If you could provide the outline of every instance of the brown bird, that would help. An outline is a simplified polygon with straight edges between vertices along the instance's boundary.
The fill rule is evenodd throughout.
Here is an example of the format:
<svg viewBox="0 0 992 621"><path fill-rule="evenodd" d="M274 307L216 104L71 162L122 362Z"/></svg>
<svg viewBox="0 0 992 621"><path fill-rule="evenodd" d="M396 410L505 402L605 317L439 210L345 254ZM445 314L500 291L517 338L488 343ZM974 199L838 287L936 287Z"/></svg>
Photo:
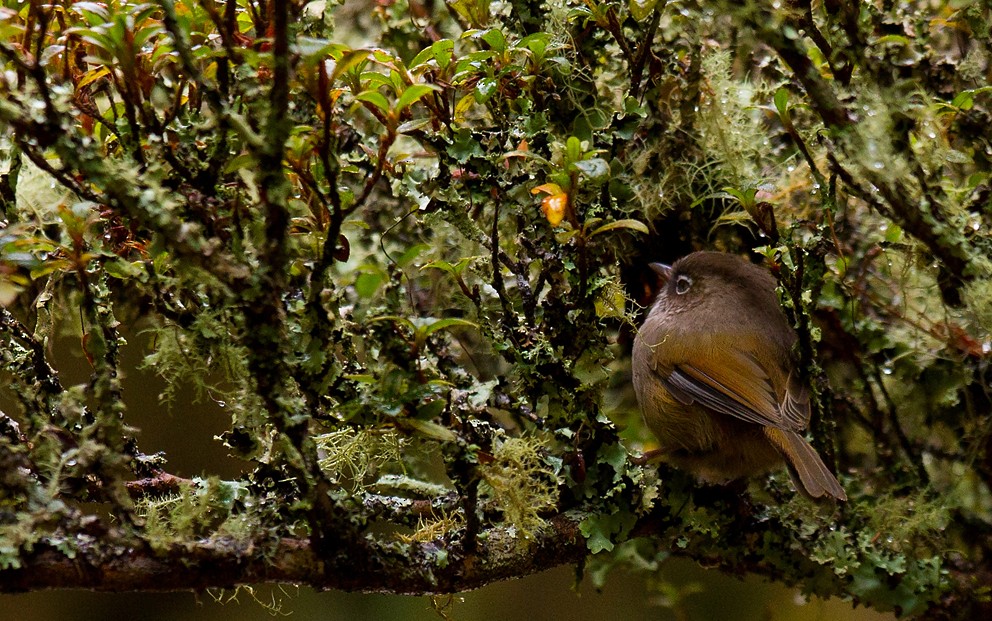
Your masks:
<svg viewBox="0 0 992 621"><path fill-rule="evenodd" d="M809 394L792 369L790 351L797 338L780 307L775 294L775 280L768 271L732 254L696 251L671 265L651 264L664 283L633 344L632 361L633 384L646 424L657 438L663 459L709 483L721 483L766 472L785 462L797 487L813 498L827 496L846 501L846 493L814 449L802 436L810 418Z"/></svg>

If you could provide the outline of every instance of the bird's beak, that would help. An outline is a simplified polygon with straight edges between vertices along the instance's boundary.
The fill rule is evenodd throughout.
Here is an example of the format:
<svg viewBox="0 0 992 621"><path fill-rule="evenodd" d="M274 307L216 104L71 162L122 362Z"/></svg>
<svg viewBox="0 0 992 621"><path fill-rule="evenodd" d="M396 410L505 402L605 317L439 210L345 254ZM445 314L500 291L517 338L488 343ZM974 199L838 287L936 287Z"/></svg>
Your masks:
<svg viewBox="0 0 992 621"><path fill-rule="evenodd" d="M671 266L661 263L650 263L649 265L652 269L659 277L661 284L663 285L667 283L671 276Z"/></svg>

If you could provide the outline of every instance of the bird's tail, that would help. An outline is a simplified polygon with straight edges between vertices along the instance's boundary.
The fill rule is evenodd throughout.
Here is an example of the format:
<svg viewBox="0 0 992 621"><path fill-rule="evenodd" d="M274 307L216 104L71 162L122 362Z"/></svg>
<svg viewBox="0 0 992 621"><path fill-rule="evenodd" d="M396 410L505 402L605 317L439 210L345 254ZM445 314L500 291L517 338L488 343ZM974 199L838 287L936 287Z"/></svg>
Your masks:
<svg viewBox="0 0 992 621"><path fill-rule="evenodd" d="M814 499L829 496L842 501L847 500L847 495L836 478L826 466L814 448L798 433L770 427L765 427L765 434L778 451L784 456L790 473L796 486Z"/></svg>

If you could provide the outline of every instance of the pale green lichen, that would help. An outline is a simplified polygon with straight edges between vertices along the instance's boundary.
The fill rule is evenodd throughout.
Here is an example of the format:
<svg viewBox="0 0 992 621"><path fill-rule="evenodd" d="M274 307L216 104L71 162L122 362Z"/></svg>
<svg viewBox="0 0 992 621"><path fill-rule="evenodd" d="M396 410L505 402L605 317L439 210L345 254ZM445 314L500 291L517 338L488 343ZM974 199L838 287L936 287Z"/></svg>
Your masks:
<svg viewBox="0 0 992 621"><path fill-rule="evenodd" d="M440 539L445 535L464 526L464 513L450 513L443 511L438 515L432 514L428 517L420 517L415 528L409 533L397 533L397 538L404 543L428 542Z"/></svg>
<svg viewBox="0 0 992 621"><path fill-rule="evenodd" d="M761 126L762 118L755 106L758 102L767 103L770 99L759 81L746 83L734 78L731 66L733 61L730 52L722 50L706 53L702 59L702 72L708 87L701 98L697 119L700 145L709 160L714 161L726 183L738 187L756 187L761 184L763 179L758 167L768 149L766 145L767 131Z"/></svg>
<svg viewBox="0 0 992 621"><path fill-rule="evenodd" d="M987 349L992 338L992 275L992 261L983 258L976 261L974 272L978 276L963 288L963 297L972 322L977 329L981 332L984 338L984 345Z"/></svg>
<svg viewBox="0 0 992 621"><path fill-rule="evenodd" d="M897 149L893 139L897 134L894 115L902 108L903 103L897 94L881 89L877 84L858 83L855 90L859 115L858 132L846 132L839 137L846 147L840 152L835 151L831 153L851 170L858 170L861 177L872 181L880 188L883 184L902 188L905 195L919 197L921 193L920 180L916 178L905 153Z"/></svg>
<svg viewBox="0 0 992 621"><path fill-rule="evenodd" d="M363 490L374 483L373 479L381 469L390 464L402 465L403 459L403 452L408 440L395 431L387 429L368 430L362 429L344 428L316 436L315 441L320 453L319 466L331 480L355 492Z"/></svg>
<svg viewBox="0 0 992 621"><path fill-rule="evenodd" d="M934 544L950 519L950 511L944 498L931 496L924 492L920 492L913 496L902 497L890 496L879 498L868 515L870 525L865 531L879 536L887 546L896 551L910 550L928 544Z"/></svg>
<svg viewBox="0 0 992 621"><path fill-rule="evenodd" d="M178 492L161 496L144 498L136 502L136 514L145 521L145 538L153 545L157 543L168 544L175 541L177 537L181 539L204 538L216 533L229 518L234 502L245 493L244 484L223 480L213 477L206 480L195 479L190 483L181 484ZM232 535L239 530L248 535L252 529L225 529L225 534Z"/></svg>
<svg viewBox="0 0 992 621"><path fill-rule="evenodd" d="M298 593L291 593L286 589L293 589L288 585L279 584L262 586L240 585L230 589L207 589L207 593L216 604L241 604L240 595L245 594L253 602L269 613L273 617L290 615L292 611L285 610L285 599L298 597Z"/></svg>
<svg viewBox="0 0 992 621"><path fill-rule="evenodd" d="M159 397L164 404L172 406L179 390L192 393L198 400L206 396L223 405L231 401L237 401L246 390L242 380L249 376L244 350L233 343L228 331L227 318L213 312L204 312L197 315L189 329L185 330L169 325L147 331L152 337L151 345L152 351L143 359L142 368L152 370L164 380L165 387Z"/></svg>
<svg viewBox="0 0 992 621"><path fill-rule="evenodd" d="M507 524L515 528L524 539L531 539L546 526L540 512L552 509L558 502L558 488L552 468L541 457L546 445L538 439L530 437L498 440L493 452L493 461L478 468L484 483L483 490L493 501L503 514Z"/></svg>

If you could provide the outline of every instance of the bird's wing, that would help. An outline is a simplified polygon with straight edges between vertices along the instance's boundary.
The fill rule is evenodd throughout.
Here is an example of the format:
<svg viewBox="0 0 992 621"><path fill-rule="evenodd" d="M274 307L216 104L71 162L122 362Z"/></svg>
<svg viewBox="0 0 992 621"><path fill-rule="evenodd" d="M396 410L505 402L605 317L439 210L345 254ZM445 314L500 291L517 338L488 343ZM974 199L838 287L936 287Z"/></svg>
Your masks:
<svg viewBox="0 0 992 621"><path fill-rule="evenodd" d="M712 360L711 365L697 361L677 363L667 375L662 369L655 369L664 385L675 398L686 404L696 402L718 413L738 418L753 423L793 431L804 430L808 417L808 398L804 389L793 395L792 381L783 403L779 403L768 376L763 367L751 353L721 349L706 357Z"/></svg>
<svg viewBox="0 0 992 621"><path fill-rule="evenodd" d="M809 398L809 393L806 387L793 376L791 371L786 383L787 388L785 396L779 410L783 419L787 424L786 428L797 431L805 429L809 422L811 413Z"/></svg>

